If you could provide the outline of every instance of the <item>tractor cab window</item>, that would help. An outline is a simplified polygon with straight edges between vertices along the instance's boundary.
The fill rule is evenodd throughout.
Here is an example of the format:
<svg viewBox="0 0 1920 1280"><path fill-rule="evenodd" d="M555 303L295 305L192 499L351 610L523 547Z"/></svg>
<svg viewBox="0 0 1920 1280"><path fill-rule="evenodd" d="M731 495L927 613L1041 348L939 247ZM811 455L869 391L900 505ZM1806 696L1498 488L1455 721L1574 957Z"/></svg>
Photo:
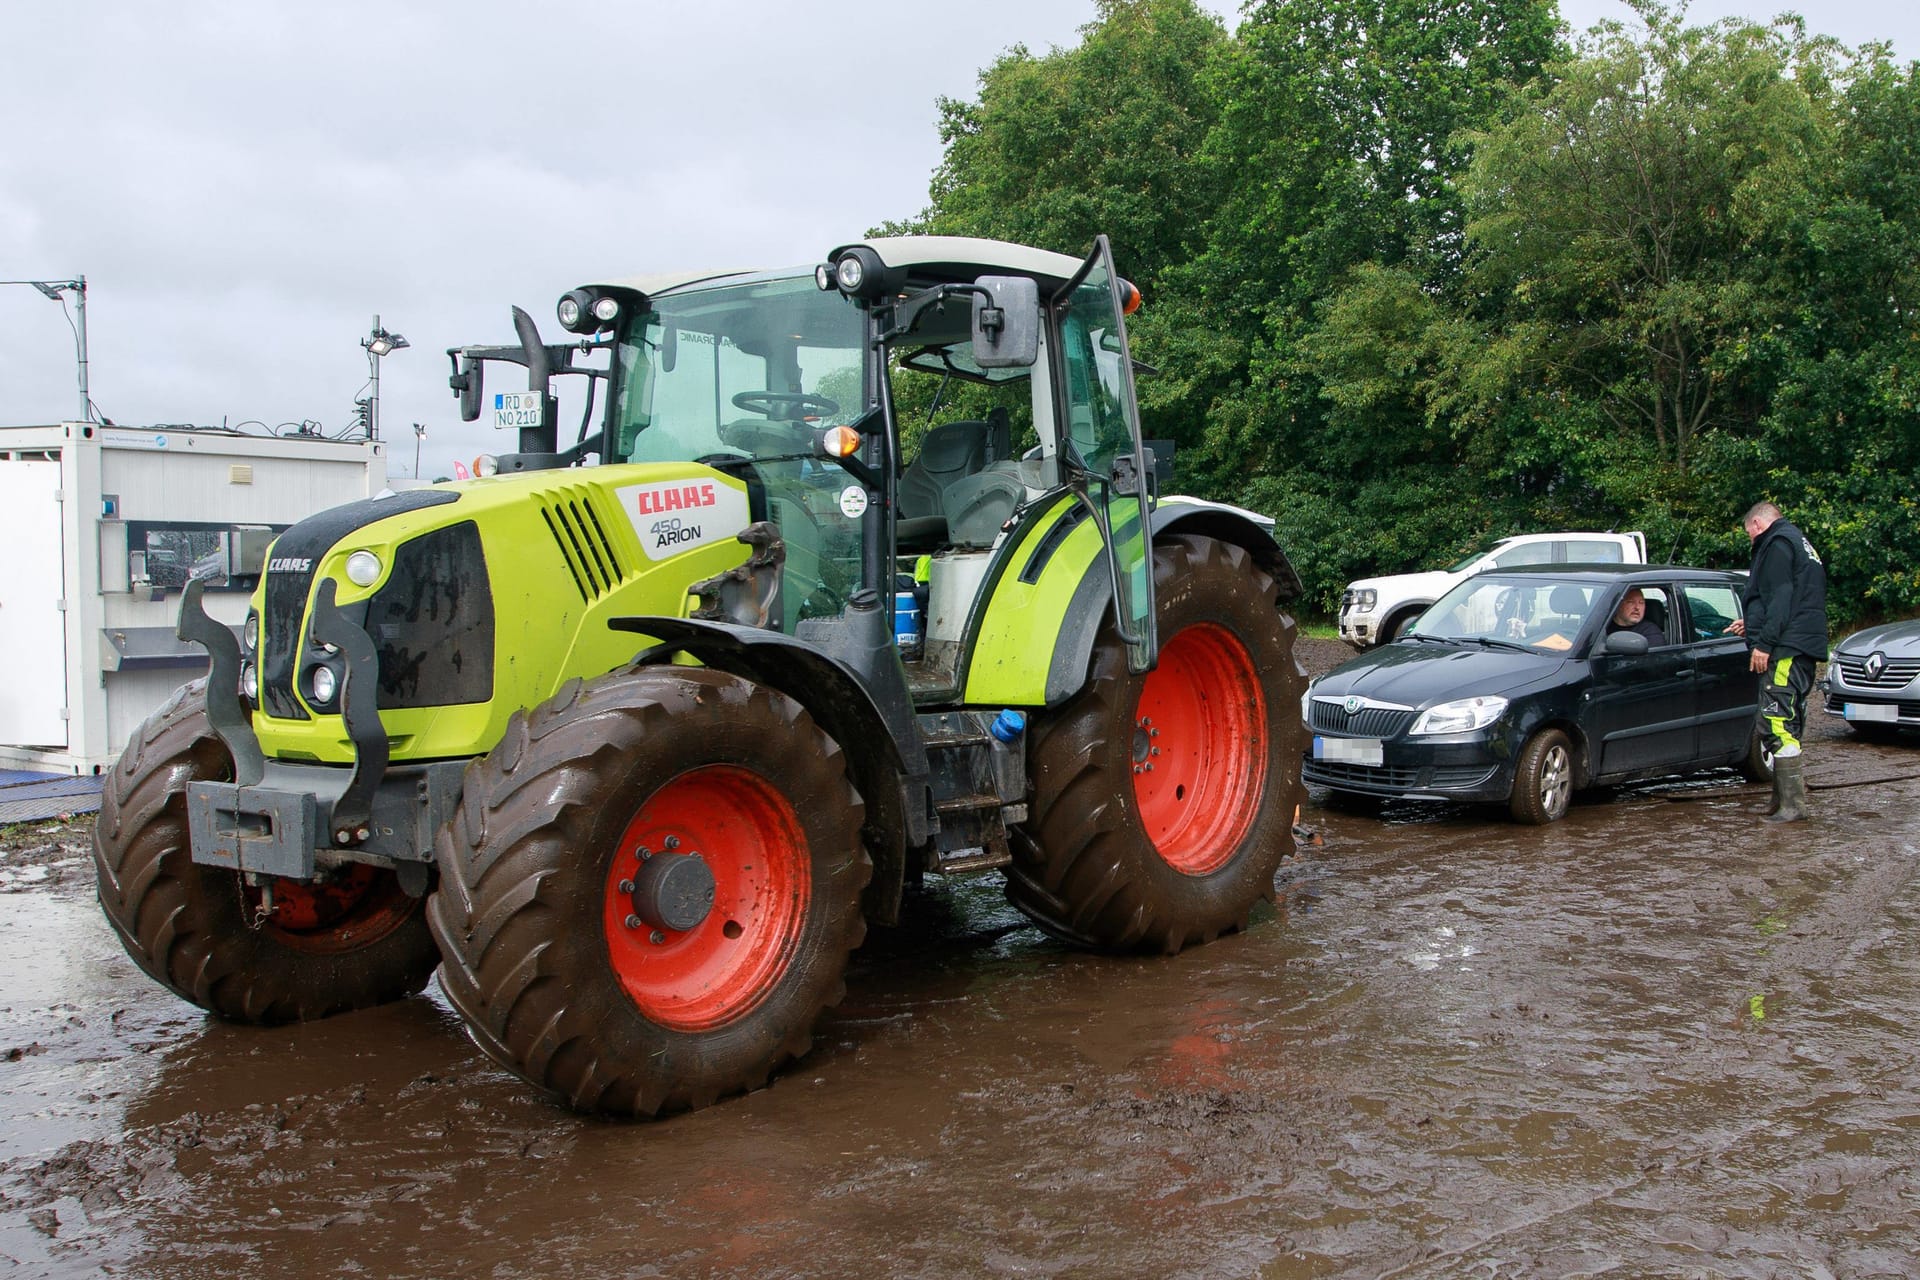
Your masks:
<svg viewBox="0 0 1920 1280"><path fill-rule="evenodd" d="M818 291L810 277L757 282L655 298L652 313L635 323L620 345L620 385L614 411L614 460L633 462L686 461L719 454L769 459L809 453L813 429L852 422L861 415L862 323L860 313L840 295Z"/></svg>
<svg viewBox="0 0 1920 1280"><path fill-rule="evenodd" d="M835 463L812 456L815 431L856 421L863 413L863 315L839 293L821 292L810 275L736 284L653 298L651 313L632 322L618 348L618 388L612 413L613 461L634 463L700 461L747 480L759 503L753 518L773 520L786 544L783 629L806 617L835 615L860 582L860 505L842 502L853 478Z"/></svg>

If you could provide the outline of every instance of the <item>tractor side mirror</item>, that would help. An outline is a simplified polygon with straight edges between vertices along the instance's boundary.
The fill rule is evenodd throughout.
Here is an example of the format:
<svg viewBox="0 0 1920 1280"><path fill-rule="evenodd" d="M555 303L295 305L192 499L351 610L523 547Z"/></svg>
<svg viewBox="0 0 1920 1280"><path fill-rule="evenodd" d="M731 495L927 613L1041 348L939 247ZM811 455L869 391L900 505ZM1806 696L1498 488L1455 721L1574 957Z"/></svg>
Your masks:
<svg viewBox="0 0 1920 1280"><path fill-rule="evenodd" d="M458 396L460 417L464 421L476 421L481 413L484 362L478 359L454 355L455 371L449 378L449 383Z"/></svg>
<svg viewBox="0 0 1920 1280"><path fill-rule="evenodd" d="M1030 367L1037 361L1040 323L1039 287L1033 279L1022 277L980 276L972 300L971 333L974 363L982 369Z"/></svg>

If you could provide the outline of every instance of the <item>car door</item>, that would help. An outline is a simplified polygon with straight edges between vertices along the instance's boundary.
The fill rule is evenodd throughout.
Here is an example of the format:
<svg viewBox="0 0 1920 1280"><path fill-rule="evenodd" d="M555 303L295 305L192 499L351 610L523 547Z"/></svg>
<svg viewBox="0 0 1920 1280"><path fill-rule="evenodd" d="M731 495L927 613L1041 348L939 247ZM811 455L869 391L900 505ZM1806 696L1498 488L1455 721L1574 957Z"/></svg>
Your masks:
<svg viewBox="0 0 1920 1280"><path fill-rule="evenodd" d="M1745 754L1756 720L1759 697L1759 677L1749 669L1749 653L1745 638L1726 634L1724 627L1742 615L1737 592L1731 584L1682 584L1680 620L1696 672L1698 719L1697 758L1701 760L1737 759Z"/></svg>
<svg viewBox="0 0 1920 1280"><path fill-rule="evenodd" d="M1667 586L1640 584L1651 605L1657 603L1666 618L1667 643L1651 646L1645 654L1605 653L1597 636L1590 661L1585 727L1596 758L1593 773L1596 780L1669 767L1683 767L1695 760L1697 708L1696 655L1688 644L1675 644L1674 593ZM1628 588L1626 583L1610 588L1602 616L1611 617Z"/></svg>

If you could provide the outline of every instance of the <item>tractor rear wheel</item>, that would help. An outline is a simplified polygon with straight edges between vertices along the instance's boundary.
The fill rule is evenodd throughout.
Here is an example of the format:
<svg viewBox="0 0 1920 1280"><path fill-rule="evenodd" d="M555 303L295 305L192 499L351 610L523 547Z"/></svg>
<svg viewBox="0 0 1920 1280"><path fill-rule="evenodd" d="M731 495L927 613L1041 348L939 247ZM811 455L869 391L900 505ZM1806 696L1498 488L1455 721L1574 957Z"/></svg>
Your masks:
<svg viewBox="0 0 1920 1280"><path fill-rule="evenodd" d="M232 760L205 717L204 680L182 688L141 726L103 783L101 808L93 833L100 903L130 956L150 975L185 999L223 1018L264 1024L311 1020L399 999L422 990L439 958L424 919L424 900L406 895L393 872L353 863L312 882L274 879L251 885L236 871L192 862L185 791L189 782L231 779Z"/></svg>
<svg viewBox="0 0 1920 1280"><path fill-rule="evenodd" d="M1008 898L1046 931L1073 944L1102 949L1175 951L1245 926L1254 903L1274 897L1274 871L1291 846L1293 821L1303 794L1300 782L1303 733L1298 713L1306 673L1293 657L1294 622L1277 607L1277 585L1242 547L1204 537L1180 534L1155 545L1154 566L1161 654L1156 669L1142 676L1128 673L1125 647L1109 620L1097 641L1088 685L1064 706L1035 717L1030 755L1033 795L1031 821L1015 841Z"/></svg>
<svg viewBox="0 0 1920 1280"><path fill-rule="evenodd" d="M761 1085L778 1066L807 1052L820 1012L841 999L847 958L865 935L859 900L872 868L860 838L864 809L839 746L789 697L736 676L705 668L646 665L566 686L545 705L514 715L499 747L469 770L461 806L436 843L441 881L428 913L443 955L441 984L478 1044L506 1069L580 1110L634 1116L689 1110Z"/></svg>

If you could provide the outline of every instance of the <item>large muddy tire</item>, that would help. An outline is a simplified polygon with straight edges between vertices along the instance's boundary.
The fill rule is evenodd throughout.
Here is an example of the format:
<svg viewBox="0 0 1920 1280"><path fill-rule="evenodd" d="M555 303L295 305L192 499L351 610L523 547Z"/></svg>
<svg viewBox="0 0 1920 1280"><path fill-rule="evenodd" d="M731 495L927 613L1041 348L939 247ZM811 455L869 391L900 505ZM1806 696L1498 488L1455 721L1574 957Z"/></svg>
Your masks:
<svg viewBox="0 0 1920 1280"><path fill-rule="evenodd" d="M864 811L841 750L795 702L771 689L710 669L648 665L569 685L545 705L514 716L499 747L468 769L462 805L436 844L441 880L428 914L443 954L441 984L481 1047L508 1070L582 1111L650 1116L691 1109L763 1084L776 1067L807 1052L818 1015L842 997L848 956L865 935L859 900L872 868L860 839Z"/></svg>
<svg viewBox="0 0 1920 1280"><path fill-rule="evenodd" d="M394 874L355 863L312 883L278 879L250 886L234 871L197 864L190 857L186 796L188 782L231 779L231 757L207 724L202 680L182 688L141 726L103 783L102 806L93 831L100 904L131 957L150 975L185 999L223 1018L265 1024L310 1020L399 999L422 990L439 958L424 919L424 901L406 896Z"/></svg>
<svg viewBox="0 0 1920 1280"><path fill-rule="evenodd" d="M1184 534L1155 545L1154 567L1160 646L1157 668L1143 676L1129 674L1124 647L1109 621L1096 643L1087 687L1059 709L1035 716L1031 747L1032 805L1030 823L1015 837L1007 887L1008 899L1049 933L1076 945L1099 949L1174 952L1244 926L1255 903L1273 898L1275 868L1292 846L1292 824L1303 795L1300 778L1304 733L1298 712L1306 674L1293 655L1295 623L1277 607L1277 586L1242 547Z"/></svg>

